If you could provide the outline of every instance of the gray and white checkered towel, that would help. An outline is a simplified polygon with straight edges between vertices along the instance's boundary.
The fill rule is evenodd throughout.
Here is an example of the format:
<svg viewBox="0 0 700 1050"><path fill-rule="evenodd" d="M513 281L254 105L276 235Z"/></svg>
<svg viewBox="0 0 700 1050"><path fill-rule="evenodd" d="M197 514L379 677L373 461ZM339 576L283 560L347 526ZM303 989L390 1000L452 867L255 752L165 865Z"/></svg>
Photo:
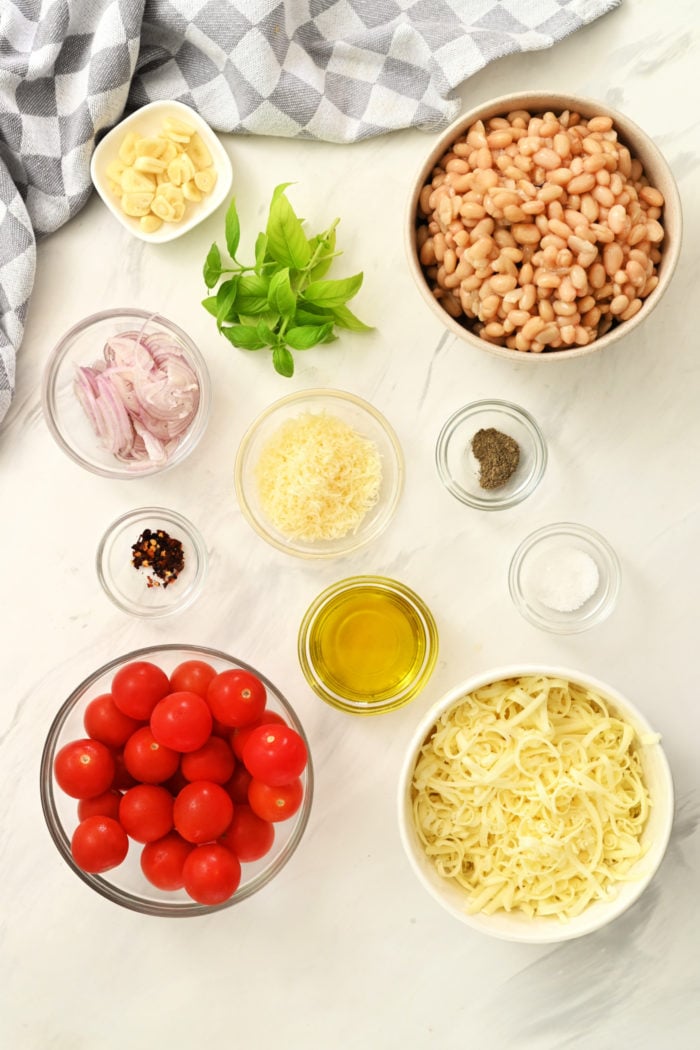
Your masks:
<svg viewBox="0 0 700 1050"><path fill-rule="evenodd" d="M35 237L54 231L80 210L90 196L89 160L97 138L127 111L157 99L177 99L193 107L217 130L349 142L409 126L435 132L456 116L460 103L449 98L455 87L490 61L513 52L543 49L618 5L622 0L3 0L0 9L0 421L5 415L14 389L15 355L22 336L35 269Z"/></svg>

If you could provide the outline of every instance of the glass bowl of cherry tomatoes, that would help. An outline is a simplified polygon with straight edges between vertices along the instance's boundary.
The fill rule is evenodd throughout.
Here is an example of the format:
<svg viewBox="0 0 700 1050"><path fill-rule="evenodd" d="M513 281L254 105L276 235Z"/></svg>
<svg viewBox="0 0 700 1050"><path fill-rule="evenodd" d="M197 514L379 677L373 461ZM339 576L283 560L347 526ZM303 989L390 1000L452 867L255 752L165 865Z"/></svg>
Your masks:
<svg viewBox="0 0 700 1050"><path fill-rule="evenodd" d="M189 916L205 914L236 904L262 889L279 873L297 848L307 825L313 794L313 772L307 737L294 709L272 682L254 668L216 649L176 644L143 648L112 660L85 679L64 702L49 729L41 760L41 802L50 835L67 864L86 884L111 901L139 913L163 916Z"/></svg>

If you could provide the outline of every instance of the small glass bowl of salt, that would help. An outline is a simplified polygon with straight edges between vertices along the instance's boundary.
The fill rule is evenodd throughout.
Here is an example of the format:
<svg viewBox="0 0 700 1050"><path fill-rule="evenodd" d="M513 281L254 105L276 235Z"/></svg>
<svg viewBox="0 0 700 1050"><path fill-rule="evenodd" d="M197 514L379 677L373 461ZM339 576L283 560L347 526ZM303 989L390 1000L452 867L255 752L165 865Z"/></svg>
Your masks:
<svg viewBox="0 0 700 1050"><path fill-rule="evenodd" d="M582 632L603 621L613 610L619 593L621 574L619 561L614 550L605 538L586 526L570 523L557 523L536 530L521 543L513 555L509 570L509 589L515 606L528 621L541 629L561 634Z"/></svg>

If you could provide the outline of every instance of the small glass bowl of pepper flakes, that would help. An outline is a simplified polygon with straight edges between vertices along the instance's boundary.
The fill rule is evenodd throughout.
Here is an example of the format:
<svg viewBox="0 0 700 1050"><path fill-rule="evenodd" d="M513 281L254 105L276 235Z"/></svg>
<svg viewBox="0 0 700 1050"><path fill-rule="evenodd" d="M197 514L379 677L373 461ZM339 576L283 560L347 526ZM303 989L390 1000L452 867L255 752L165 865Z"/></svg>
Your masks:
<svg viewBox="0 0 700 1050"><path fill-rule="evenodd" d="M105 593L123 611L137 616L153 618L167 616L180 611L192 604L201 589L206 570L207 557L203 539L193 524L175 511L156 507L147 507L129 511L110 525L100 543L97 552L97 575Z"/></svg>
<svg viewBox="0 0 700 1050"><path fill-rule="evenodd" d="M547 463L547 450L544 437L534 418L523 408L503 400L482 400L464 406L453 413L445 423L438 437L436 448L436 463L439 476L449 492L464 504L480 510L503 510L518 504L533 492L542 478Z"/></svg>

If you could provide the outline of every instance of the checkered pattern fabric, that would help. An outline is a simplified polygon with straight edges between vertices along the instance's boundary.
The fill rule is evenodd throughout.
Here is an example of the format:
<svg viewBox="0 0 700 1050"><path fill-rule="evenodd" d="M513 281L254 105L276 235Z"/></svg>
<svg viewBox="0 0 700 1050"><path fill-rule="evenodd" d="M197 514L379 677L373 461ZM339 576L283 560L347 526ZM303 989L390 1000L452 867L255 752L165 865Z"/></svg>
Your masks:
<svg viewBox="0 0 700 1050"><path fill-rule="evenodd" d="M616 6L621 0L4 0L0 9L0 421L6 412L13 391L15 353L20 344L34 276L35 237L54 231L80 210L90 196L89 160L97 138L126 112L155 99L177 99L195 108L216 130L348 142L411 126L435 132L456 116L460 104L449 96L456 86L494 59L513 52L543 49Z"/></svg>

